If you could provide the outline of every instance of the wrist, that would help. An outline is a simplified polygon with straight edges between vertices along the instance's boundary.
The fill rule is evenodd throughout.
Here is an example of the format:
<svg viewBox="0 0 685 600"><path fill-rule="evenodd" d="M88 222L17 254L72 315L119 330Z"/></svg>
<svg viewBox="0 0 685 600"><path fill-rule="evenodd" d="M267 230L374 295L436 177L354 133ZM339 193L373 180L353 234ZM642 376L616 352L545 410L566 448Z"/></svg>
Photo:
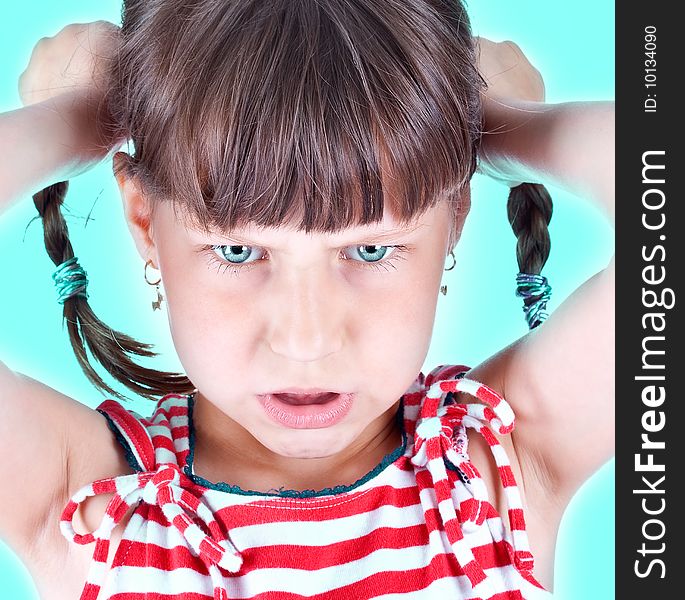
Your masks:
<svg viewBox="0 0 685 600"><path fill-rule="evenodd" d="M527 155L531 150L530 145L540 144L541 141L537 125L543 115L551 106L541 102L518 101L508 98L500 98L483 95L483 128L479 156L479 172L512 188L524 182L539 182L538 173L531 169L527 161Z"/></svg>
<svg viewBox="0 0 685 600"><path fill-rule="evenodd" d="M34 115L33 123L35 139L43 139L45 148L56 154L53 158L62 180L66 180L84 172L106 157L111 151L120 146L124 139L111 134L111 121L105 111L101 97L96 97L86 91L75 90L27 107Z"/></svg>

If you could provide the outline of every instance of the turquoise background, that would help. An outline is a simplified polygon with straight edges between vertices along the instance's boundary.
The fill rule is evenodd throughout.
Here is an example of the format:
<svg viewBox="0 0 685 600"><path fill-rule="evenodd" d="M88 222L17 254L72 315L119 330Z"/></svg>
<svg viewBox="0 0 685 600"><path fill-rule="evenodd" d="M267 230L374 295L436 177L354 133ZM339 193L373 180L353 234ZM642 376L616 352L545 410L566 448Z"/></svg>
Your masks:
<svg viewBox="0 0 685 600"><path fill-rule="evenodd" d="M450 294L440 299L432 345L423 368L425 373L437 364L456 362L475 365L527 332L519 300L514 295L515 241L506 219L506 188L477 174L473 181L473 208L457 251L457 268L444 275ZM50 277L54 269L44 250L39 220L29 224L36 212L28 195L0 218L0 254L5 284L0 299L0 357L7 365L95 408L104 397L87 382L71 351ZM518 43L545 77L548 102L614 98L614 4L606 0L577 0L571 3L552 3L540 0L471 0L470 11L475 33L497 41L511 39ZM98 315L112 327L157 344L162 355L153 364L164 369L179 369L164 313L149 310L153 292L143 281L143 268L124 223L110 164L103 164L72 181L67 201L72 242L90 279L91 304ZM606 600L614 597L614 465L612 460L596 473L575 496L562 521L557 547L555 597L565 600ZM106 19L119 24L120 0L63 0L58 3L43 1L4 3L0 31L0 112L20 107L16 81L28 61L32 47L40 37L53 35L67 23ZM554 288L551 311L585 280L608 263L613 250L613 232L597 209L583 200L550 187L556 205L550 229L553 247L545 272ZM0 599L27 600L38 598L29 575L19 560L0 541ZM131 407L147 414L150 405L138 400Z"/></svg>

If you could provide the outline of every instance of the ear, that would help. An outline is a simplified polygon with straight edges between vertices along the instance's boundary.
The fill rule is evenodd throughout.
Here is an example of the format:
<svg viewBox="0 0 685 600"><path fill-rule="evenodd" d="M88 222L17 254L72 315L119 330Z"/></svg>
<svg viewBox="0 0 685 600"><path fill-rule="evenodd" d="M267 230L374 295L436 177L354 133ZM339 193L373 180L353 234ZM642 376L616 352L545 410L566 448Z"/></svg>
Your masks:
<svg viewBox="0 0 685 600"><path fill-rule="evenodd" d="M453 251L460 238L467 215L468 216L471 206L471 198L470 185L467 185L461 194L458 201L458 206L454 221L451 226L446 255L449 255L451 251Z"/></svg>
<svg viewBox="0 0 685 600"><path fill-rule="evenodd" d="M137 249L144 261L152 260L152 267L157 268L159 264L152 227L153 217L152 203L144 193L138 178L132 175L129 167L131 159L127 153L117 152L113 157L113 170L120 190L126 220Z"/></svg>

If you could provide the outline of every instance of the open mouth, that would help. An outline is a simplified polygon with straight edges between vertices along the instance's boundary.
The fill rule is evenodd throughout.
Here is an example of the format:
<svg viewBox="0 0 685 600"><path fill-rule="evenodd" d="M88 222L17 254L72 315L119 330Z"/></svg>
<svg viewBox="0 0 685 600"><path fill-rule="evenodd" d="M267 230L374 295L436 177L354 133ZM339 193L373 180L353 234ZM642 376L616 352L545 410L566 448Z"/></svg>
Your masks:
<svg viewBox="0 0 685 600"><path fill-rule="evenodd" d="M294 393L269 393L256 396L269 418L280 425L293 429L318 429L332 426L343 420L352 408L355 397L354 393L323 392L310 394Z"/></svg>
<svg viewBox="0 0 685 600"><path fill-rule="evenodd" d="M330 392L314 394L293 394L283 393L273 394L277 399L288 404L295 405L301 405L324 404L336 399L339 395L338 393Z"/></svg>

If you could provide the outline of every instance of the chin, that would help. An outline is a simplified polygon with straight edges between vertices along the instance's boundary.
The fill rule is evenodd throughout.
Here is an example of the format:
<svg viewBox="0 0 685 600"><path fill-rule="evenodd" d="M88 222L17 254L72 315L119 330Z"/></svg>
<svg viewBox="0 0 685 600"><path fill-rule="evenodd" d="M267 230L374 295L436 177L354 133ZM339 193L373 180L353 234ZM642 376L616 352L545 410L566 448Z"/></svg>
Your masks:
<svg viewBox="0 0 685 600"><path fill-rule="evenodd" d="M274 453L286 458L312 459L330 457L344 450L353 441L342 435L331 435L331 431L328 429L292 430L285 431L277 440L274 436L269 439L257 438L263 445Z"/></svg>

